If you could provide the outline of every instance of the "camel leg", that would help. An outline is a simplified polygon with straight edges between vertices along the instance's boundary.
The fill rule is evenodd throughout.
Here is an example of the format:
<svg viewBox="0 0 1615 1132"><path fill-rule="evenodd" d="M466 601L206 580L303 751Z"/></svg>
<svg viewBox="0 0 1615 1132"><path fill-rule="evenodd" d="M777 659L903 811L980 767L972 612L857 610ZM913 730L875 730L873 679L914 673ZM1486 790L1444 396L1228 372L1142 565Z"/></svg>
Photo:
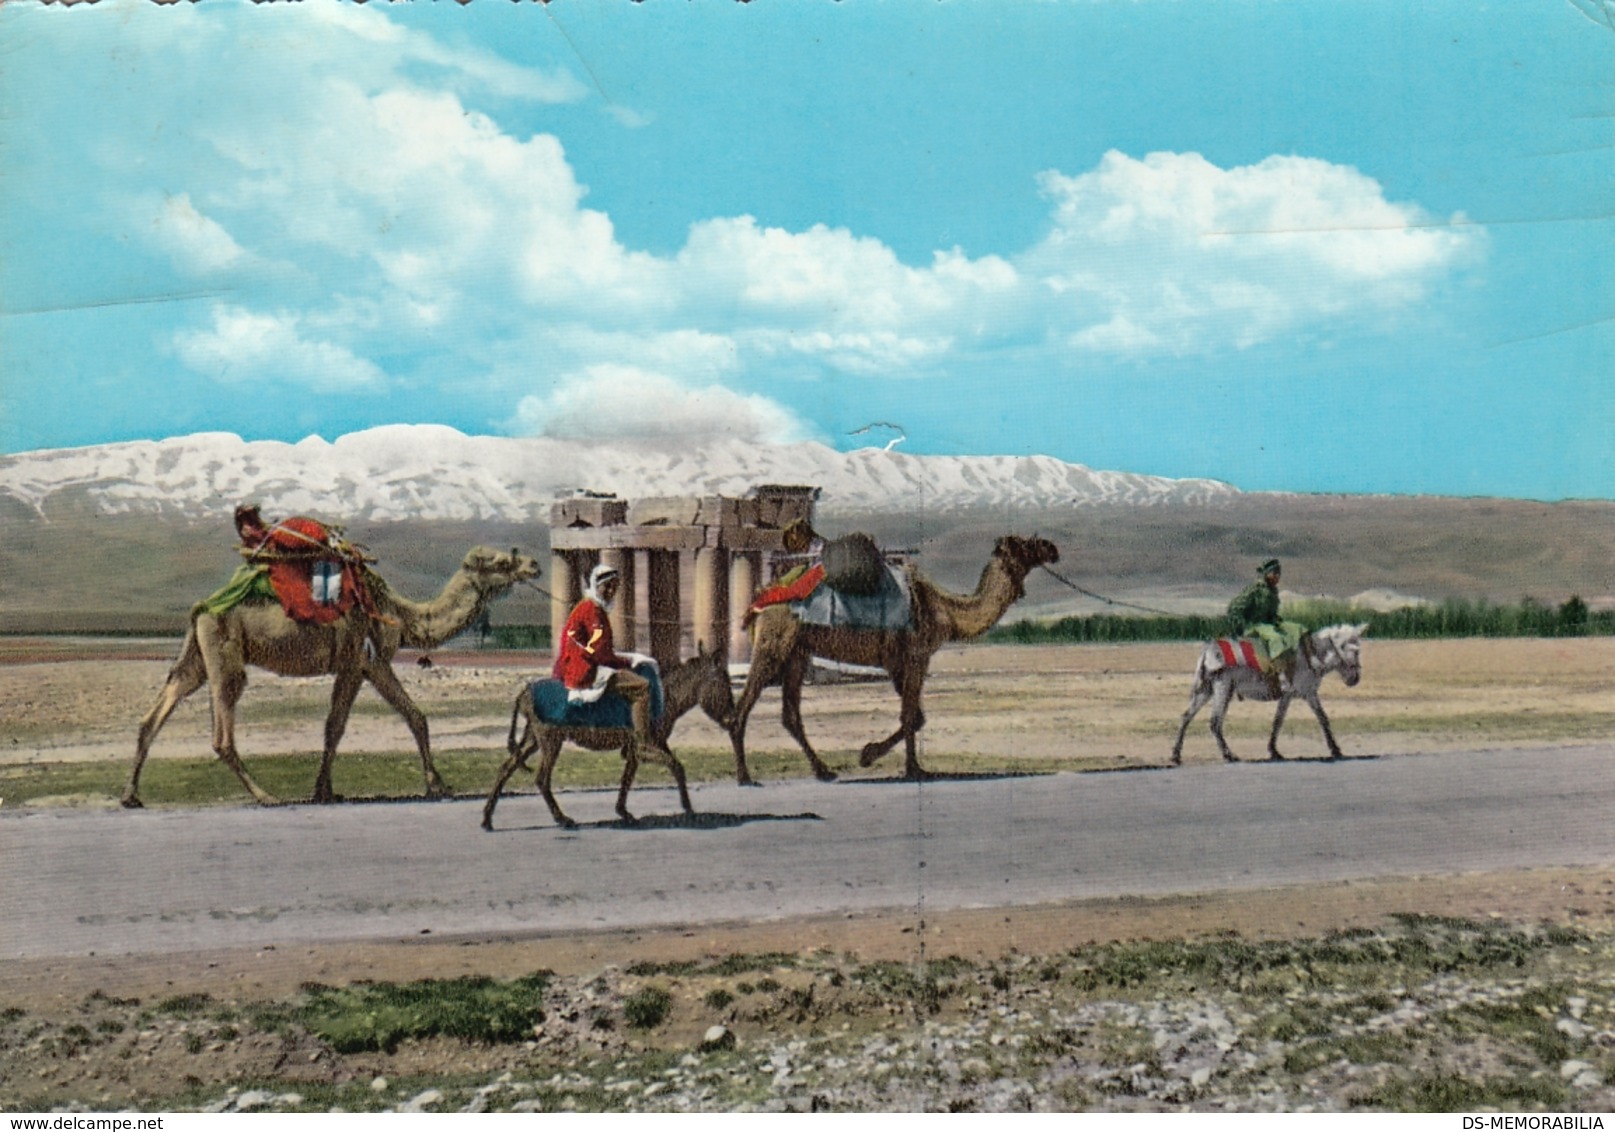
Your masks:
<svg viewBox="0 0 1615 1132"><path fill-rule="evenodd" d="M206 683L206 673L199 654L195 650L194 637L188 635L184 653L172 670L156 703L141 721L137 739L137 749L128 779L121 795L120 804L126 808L143 808L138 793L141 770L156 736L177 706Z"/></svg>
<svg viewBox="0 0 1615 1132"><path fill-rule="evenodd" d="M1233 696L1233 680L1226 680L1215 685L1214 689L1210 729L1226 762L1239 762L1227 744L1223 730L1223 723Z"/></svg>
<svg viewBox="0 0 1615 1132"><path fill-rule="evenodd" d="M753 786L758 785L751 777L745 758L744 739L748 718L764 690L778 674L778 665L766 657L755 656L752 661L746 684L736 705L729 729L734 757L737 783L742 786Z"/></svg>
<svg viewBox="0 0 1615 1132"><path fill-rule="evenodd" d="M1194 717L1212 698L1212 692L1209 685L1202 683L1196 685L1192 692L1190 703L1182 717L1178 734L1173 747L1171 761L1173 765L1181 765L1181 754L1187 731Z"/></svg>
<svg viewBox="0 0 1615 1132"><path fill-rule="evenodd" d="M904 733L905 751L904 778L913 781L932 777L920 767L917 757L917 736L926 721L920 706L926 672L926 666L918 665L910 669L902 687L901 725Z"/></svg>
<svg viewBox="0 0 1615 1132"><path fill-rule="evenodd" d="M334 683L331 706L325 728L324 749L311 800L316 803L328 803L338 800L332 785L332 768L337 747L344 732L353 705L365 677L360 670L340 671Z"/></svg>
<svg viewBox="0 0 1615 1132"><path fill-rule="evenodd" d="M234 716L235 708L247 685L247 676L239 642L218 639L215 633L211 648L199 639L198 643L205 667L212 712L212 743L214 752L234 774L255 800L264 805L278 805L279 799L261 788L247 772L239 757L234 741Z"/></svg>
<svg viewBox="0 0 1615 1132"><path fill-rule="evenodd" d="M1275 761L1283 761L1284 757L1277 748L1277 738L1287 713L1292 697L1289 693L1280 697L1276 706L1274 719L1268 745L1269 759Z"/></svg>
<svg viewBox="0 0 1615 1132"><path fill-rule="evenodd" d="M801 713L802 691L810 659L806 653L798 652L787 663L782 679L782 724L787 731L798 743L808 760L813 773L818 780L824 782L836 781L837 775L820 758L811 746L807 739Z"/></svg>
<svg viewBox="0 0 1615 1132"><path fill-rule="evenodd" d="M1332 760L1337 760L1345 757L1334 736L1328 719L1316 694L1305 697L1311 707L1322 729Z"/></svg>
<svg viewBox="0 0 1615 1132"><path fill-rule="evenodd" d="M910 686L907 667L900 666L890 672L894 687L900 699L900 719L898 729L884 739L866 744L860 754L859 765L867 768L883 757L901 741L906 743L906 759L904 777L909 778L923 777L923 772L919 772L912 745L913 735L924 725L925 717L919 705L919 686ZM918 682L923 685L924 675L922 671Z"/></svg>
<svg viewBox="0 0 1615 1132"><path fill-rule="evenodd" d="M368 668L366 675L381 696L403 718L415 741L422 765L425 798L436 799L448 797L453 792L440 776L430 755L428 722L424 714L415 704L401 684L390 664L378 662Z"/></svg>
<svg viewBox="0 0 1615 1132"><path fill-rule="evenodd" d="M537 774L537 785L556 823L564 828L571 829L576 828L576 823L562 812L553 794L551 780L554 768L563 744L562 738L554 732L544 732L539 740L540 762Z"/></svg>

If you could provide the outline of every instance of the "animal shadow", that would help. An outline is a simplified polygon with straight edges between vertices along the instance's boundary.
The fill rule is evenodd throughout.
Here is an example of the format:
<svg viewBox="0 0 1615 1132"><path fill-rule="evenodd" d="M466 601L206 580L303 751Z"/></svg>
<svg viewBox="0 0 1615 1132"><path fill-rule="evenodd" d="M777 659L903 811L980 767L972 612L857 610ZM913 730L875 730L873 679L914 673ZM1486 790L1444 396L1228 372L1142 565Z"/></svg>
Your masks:
<svg viewBox="0 0 1615 1132"><path fill-rule="evenodd" d="M570 833L591 830L645 831L683 829L700 831L730 829L757 822L820 821L825 820L817 813L780 814L758 813L740 814L707 811L688 814L679 813L639 815L631 822L616 817L594 821L578 821L570 827L560 827L547 820L523 825L504 826L490 832L500 833L549 830Z"/></svg>

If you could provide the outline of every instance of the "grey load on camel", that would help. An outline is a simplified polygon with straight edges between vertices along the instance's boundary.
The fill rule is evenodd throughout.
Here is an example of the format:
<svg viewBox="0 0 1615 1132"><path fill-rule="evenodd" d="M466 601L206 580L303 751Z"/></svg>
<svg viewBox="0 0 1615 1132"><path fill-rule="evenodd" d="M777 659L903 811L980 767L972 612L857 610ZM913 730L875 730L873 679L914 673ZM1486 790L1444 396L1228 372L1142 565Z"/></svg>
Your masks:
<svg viewBox="0 0 1615 1132"><path fill-rule="evenodd" d="M806 599L791 603L792 612L802 624L832 627L884 630L910 630L914 624L908 581L903 570L882 563L878 582L873 593L866 596L844 592L832 587L828 578Z"/></svg>

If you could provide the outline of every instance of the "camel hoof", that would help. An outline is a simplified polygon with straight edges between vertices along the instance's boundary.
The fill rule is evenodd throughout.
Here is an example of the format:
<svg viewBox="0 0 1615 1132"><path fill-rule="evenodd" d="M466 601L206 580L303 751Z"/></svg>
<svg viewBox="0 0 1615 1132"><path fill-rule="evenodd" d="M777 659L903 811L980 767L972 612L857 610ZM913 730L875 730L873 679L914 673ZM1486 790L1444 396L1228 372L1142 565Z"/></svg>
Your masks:
<svg viewBox="0 0 1615 1132"><path fill-rule="evenodd" d="M122 808L129 809L144 809L143 802L136 796L131 795L120 798L120 804Z"/></svg>
<svg viewBox="0 0 1615 1132"><path fill-rule="evenodd" d="M860 767L869 768L887 753L875 744L865 745L860 753L859 760Z"/></svg>
<svg viewBox="0 0 1615 1132"><path fill-rule="evenodd" d="M481 824L482 831L493 832L493 827L491 818L484 818Z"/></svg>
<svg viewBox="0 0 1615 1132"><path fill-rule="evenodd" d="M1227 763L1236 763L1241 761L1238 757L1230 753L1225 753L1223 757Z"/></svg>
<svg viewBox="0 0 1615 1132"><path fill-rule="evenodd" d="M1274 750L1269 752L1269 761L1286 761L1286 757L1281 754L1278 751Z"/></svg>
<svg viewBox="0 0 1615 1132"><path fill-rule="evenodd" d="M564 817L557 819L557 825L564 830L576 830L578 827L577 822L572 819Z"/></svg>
<svg viewBox="0 0 1615 1132"><path fill-rule="evenodd" d="M619 816L623 825L633 826L638 824L638 819L630 813L625 811L619 811Z"/></svg>
<svg viewBox="0 0 1615 1132"><path fill-rule="evenodd" d="M737 784L742 787L753 788L761 788L762 784L748 777L747 778L739 780Z"/></svg>

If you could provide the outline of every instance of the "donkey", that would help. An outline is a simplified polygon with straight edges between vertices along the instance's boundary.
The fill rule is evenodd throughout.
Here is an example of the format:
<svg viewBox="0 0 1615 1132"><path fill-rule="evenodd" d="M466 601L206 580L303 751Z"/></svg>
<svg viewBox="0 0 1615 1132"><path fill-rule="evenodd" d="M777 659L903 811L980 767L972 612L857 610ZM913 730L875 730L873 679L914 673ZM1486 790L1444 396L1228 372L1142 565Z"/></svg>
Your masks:
<svg viewBox="0 0 1615 1132"><path fill-rule="evenodd" d="M728 731L734 714L734 701L726 660L721 652L701 652L671 669L663 678L663 715L653 724L651 745L641 748L628 728L551 725L538 720L530 685L524 687L515 699L507 745L509 754L500 769L486 801L481 822L483 830L492 831L492 816L502 789L515 770L527 768L527 760L535 750L542 752L536 782L558 826L575 829L576 823L562 812L550 788L553 771L564 742L570 741L586 749L598 751L620 749L625 763L615 810L626 823L636 821L625 805L642 756L667 767L675 780L684 813L693 813L683 766L667 747L667 739L678 719L697 704L718 725Z"/></svg>
<svg viewBox="0 0 1615 1132"><path fill-rule="evenodd" d="M1319 722L1332 759L1343 757L1318 696L1318 688L1326 674L1338 671L1348 688L1356 685L1361 677L1361 639L1369 627L1365 625L1337 625L1303 635L1290 684L1276 698L1265 674L1249 667L1229 665L1216 641L1206 643L1195 672L1190 704L1184 714L1172 754L1172 765L1180 764L1184 737L1193 718L1209 701L1213 703L1210 728L1226 761L1239 761L1230 749L1223 735L1223 721L1234 694L1256 701L1278 700L1268 746L1269 759L1282 760L1276 741L1292 698L1299 697L1309 704Z"/></svg>

